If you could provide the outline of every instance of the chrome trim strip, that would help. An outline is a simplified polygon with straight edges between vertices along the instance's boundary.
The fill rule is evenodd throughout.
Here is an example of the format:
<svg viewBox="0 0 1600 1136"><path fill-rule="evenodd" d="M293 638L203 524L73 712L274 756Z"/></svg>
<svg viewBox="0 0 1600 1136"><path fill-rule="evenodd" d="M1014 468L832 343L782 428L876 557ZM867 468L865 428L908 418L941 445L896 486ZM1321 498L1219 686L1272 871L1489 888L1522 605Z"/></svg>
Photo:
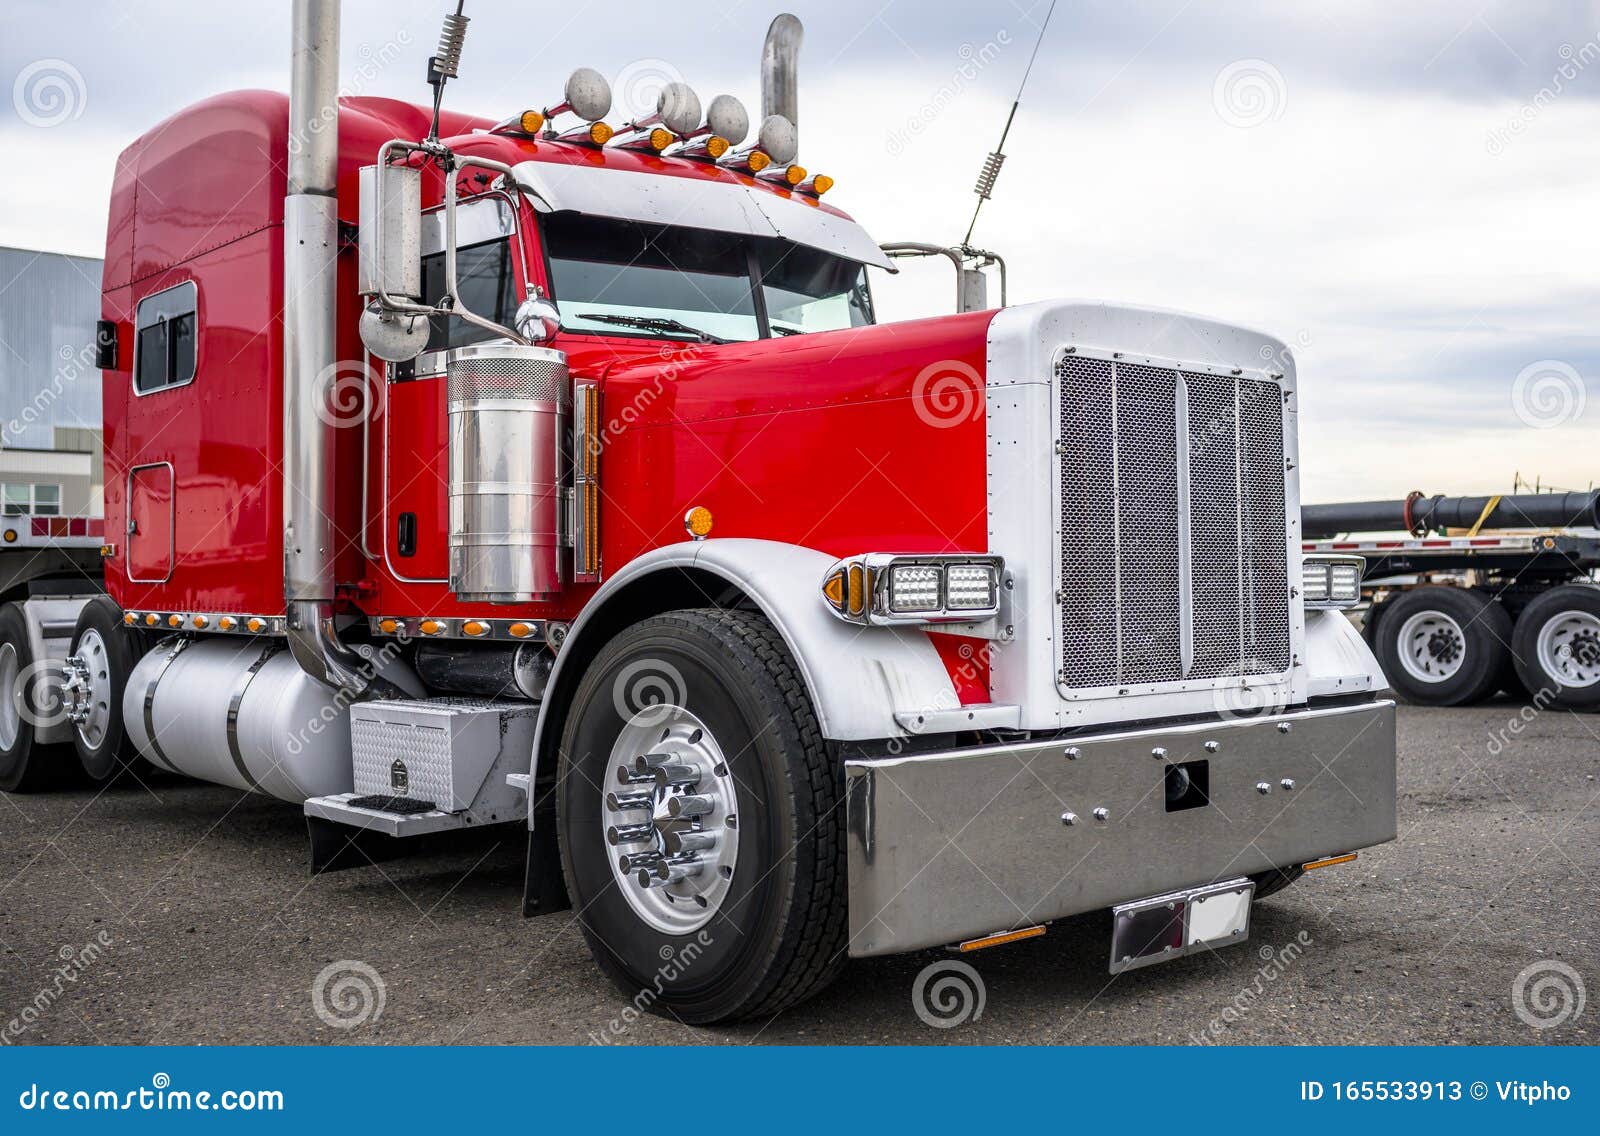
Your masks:
<svg viewBox="0 0 1600 1136"><path fill-rule="evenodd" d="M153 705L156 691L160 681L173 661L188 645L190 640L180 637L170 649L146 689L143 705L143 720L152 753L148 755L156 759L158 764L175 773L180 772L165 754L160 745L153 721Z"/></svg>
<svg viewBox="0 0 1600 1136"><path fill-rule="evenodd" d="M254 792L265 793L258 780L249 769L242 754L238 733L238 719L243 700L249 687L264 666L278 651L276 644L269 644L244 674L231 695L228 708L226 730L230 756L235 767Z"/></svg>

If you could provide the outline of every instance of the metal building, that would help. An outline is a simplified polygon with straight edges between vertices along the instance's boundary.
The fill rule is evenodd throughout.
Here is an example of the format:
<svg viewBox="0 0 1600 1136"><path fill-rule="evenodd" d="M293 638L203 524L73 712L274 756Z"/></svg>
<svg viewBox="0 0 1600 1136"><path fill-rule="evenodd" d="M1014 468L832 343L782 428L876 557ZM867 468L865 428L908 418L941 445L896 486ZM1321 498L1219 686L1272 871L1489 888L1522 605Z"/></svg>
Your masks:
<svg viewBox="0 0 1600 1136"><path fill-rule="evenodd" d="M103 473L101 451L101 373L95 366L95 325L100 309L101 260L40 251L0 247L0 512L7 514L100 514L103 510Z"/></svg>

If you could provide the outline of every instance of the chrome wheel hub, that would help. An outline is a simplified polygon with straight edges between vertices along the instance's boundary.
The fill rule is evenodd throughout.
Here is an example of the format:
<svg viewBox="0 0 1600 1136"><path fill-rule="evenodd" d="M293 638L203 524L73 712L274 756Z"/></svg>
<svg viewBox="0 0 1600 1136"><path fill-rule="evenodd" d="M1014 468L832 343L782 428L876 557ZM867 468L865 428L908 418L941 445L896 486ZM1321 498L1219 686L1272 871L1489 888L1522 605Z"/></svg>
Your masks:
<svg viewBox="0 0 1600 1136"><path fill-rule="evenodd" d="M1600 619L1586 612L1568 611L1554 616L1540 628L1536 648L1541 669L1567 687L1589 687L1600 681Z"/></svg>
<svg viewBox="0 0 1600 1136"><path fill-rule="evenodd" d="M601 802L602 829L611 848L612 871L619 887L637 914L654 928L672 934L687 934L708 923L729 893L738 854L737 790L723 751L705 725L689 711L671 705L653 705L634 715L618 735L608 767L609 784Z"/></svg>
<svg viewBox="0 0 1600 1136"><path fill-rule="evenodd" d="M22 720L21 701L24 696L18 685L20 672L18 653L12 643L0 644L0 749L10 749L16 742L20 733Z"/></svg>
<svg viewBox="0 0 1600 1136"><path fill-rule="evenodd" d="M1438 611L1428 611L1412 616L1401 627L1397 642L1401 664L1410 676L1422 682L1431 683L1444 682L1459 672L1466 654L1466 638L1463 628L1453 617Z"/></svg>
<svg viewBox="0 0 1600 1136"><path fill-rule="evenodd" d="M63 665L62 699L66 715L75 725L78 734L89 749L97 748L104 740L111 720L109 660L106 644L98 632L92 628L85 631L79 641L77 653L69 657Z"/></svg>

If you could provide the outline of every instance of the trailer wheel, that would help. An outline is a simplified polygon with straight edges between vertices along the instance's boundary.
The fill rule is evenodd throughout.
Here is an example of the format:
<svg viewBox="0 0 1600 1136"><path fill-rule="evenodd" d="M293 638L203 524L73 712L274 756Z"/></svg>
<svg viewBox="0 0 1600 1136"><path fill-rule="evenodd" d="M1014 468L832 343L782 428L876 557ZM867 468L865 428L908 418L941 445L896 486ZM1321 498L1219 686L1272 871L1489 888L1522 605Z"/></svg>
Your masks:
<svg viewBox="0 0 1600 1136"><path fill-rule="evenodd" d="M77 678L82 685L83 719L75 723L73 742L81 769L91 783L103 784L127 767L144 761L126 738L122 706L126 683L137 660L136 638L123 627L119 608L103 595L90 600L79 615L72 641L72 655L81 665Z"/></svg>
<svg viewBox="0 0 1600 1136"><path fill-rule="evenodd" d="M1568 709L1590 709L1600 706L1600 589L1582 585L1564 585L1542 593L1526 606L1516 622L1512 642L1517 672L1534 703Z"/></svg>
<svg viewBox="0 0 1600 1136"><path fill-rule="evenodd" d="M667 613L631 626L603 648L576 689L562 738L556 802L558 837L567 888L594 959L636 1005L692 1024L774 1014L820 991L843 966L848 942L840 764L830 759L803 682L781 637L759 614L698 608Z"/></svg>
<svg viewBox="0 0 1600 1136"><path fill-rule="evenodd" d="M48 711L50 701L59 696L48 690L49 677L37 670L23 615L15 603L0 604L0 790L11 792L33 792L50 786L60 780L65 747L45 746L36 743L35 728L40 713Z"/></svg>
<svg viewBox="0 0 1600 1136"><path fill-rule="evenodd" d="M1511 637L1510 617L1501 606L1477 592L1448 586L1430 585L1409 590L1387 604L1377 634L1378 657L1390 685L1410 702L1427 705L1454 706L1474 702L1494 694L1500 683Z"/></svg>

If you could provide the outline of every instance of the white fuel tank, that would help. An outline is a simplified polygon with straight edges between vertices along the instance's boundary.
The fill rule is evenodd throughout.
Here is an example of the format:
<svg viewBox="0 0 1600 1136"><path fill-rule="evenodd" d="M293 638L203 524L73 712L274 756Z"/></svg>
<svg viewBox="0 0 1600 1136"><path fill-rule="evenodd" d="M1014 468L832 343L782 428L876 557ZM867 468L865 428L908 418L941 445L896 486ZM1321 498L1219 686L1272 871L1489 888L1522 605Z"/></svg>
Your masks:
<svg viewBox="0 0 1600 1136"><path fill-rule="evenodd" d="M353 791L353 768L347 700L303 672L280 640L171 640L145 655L130 674L122 711L130 740L153 764L200 780L261 793L299 804L309 798ZM404 664L396 661L378 666L384 676L407 688L418 685Z"/></svg>

